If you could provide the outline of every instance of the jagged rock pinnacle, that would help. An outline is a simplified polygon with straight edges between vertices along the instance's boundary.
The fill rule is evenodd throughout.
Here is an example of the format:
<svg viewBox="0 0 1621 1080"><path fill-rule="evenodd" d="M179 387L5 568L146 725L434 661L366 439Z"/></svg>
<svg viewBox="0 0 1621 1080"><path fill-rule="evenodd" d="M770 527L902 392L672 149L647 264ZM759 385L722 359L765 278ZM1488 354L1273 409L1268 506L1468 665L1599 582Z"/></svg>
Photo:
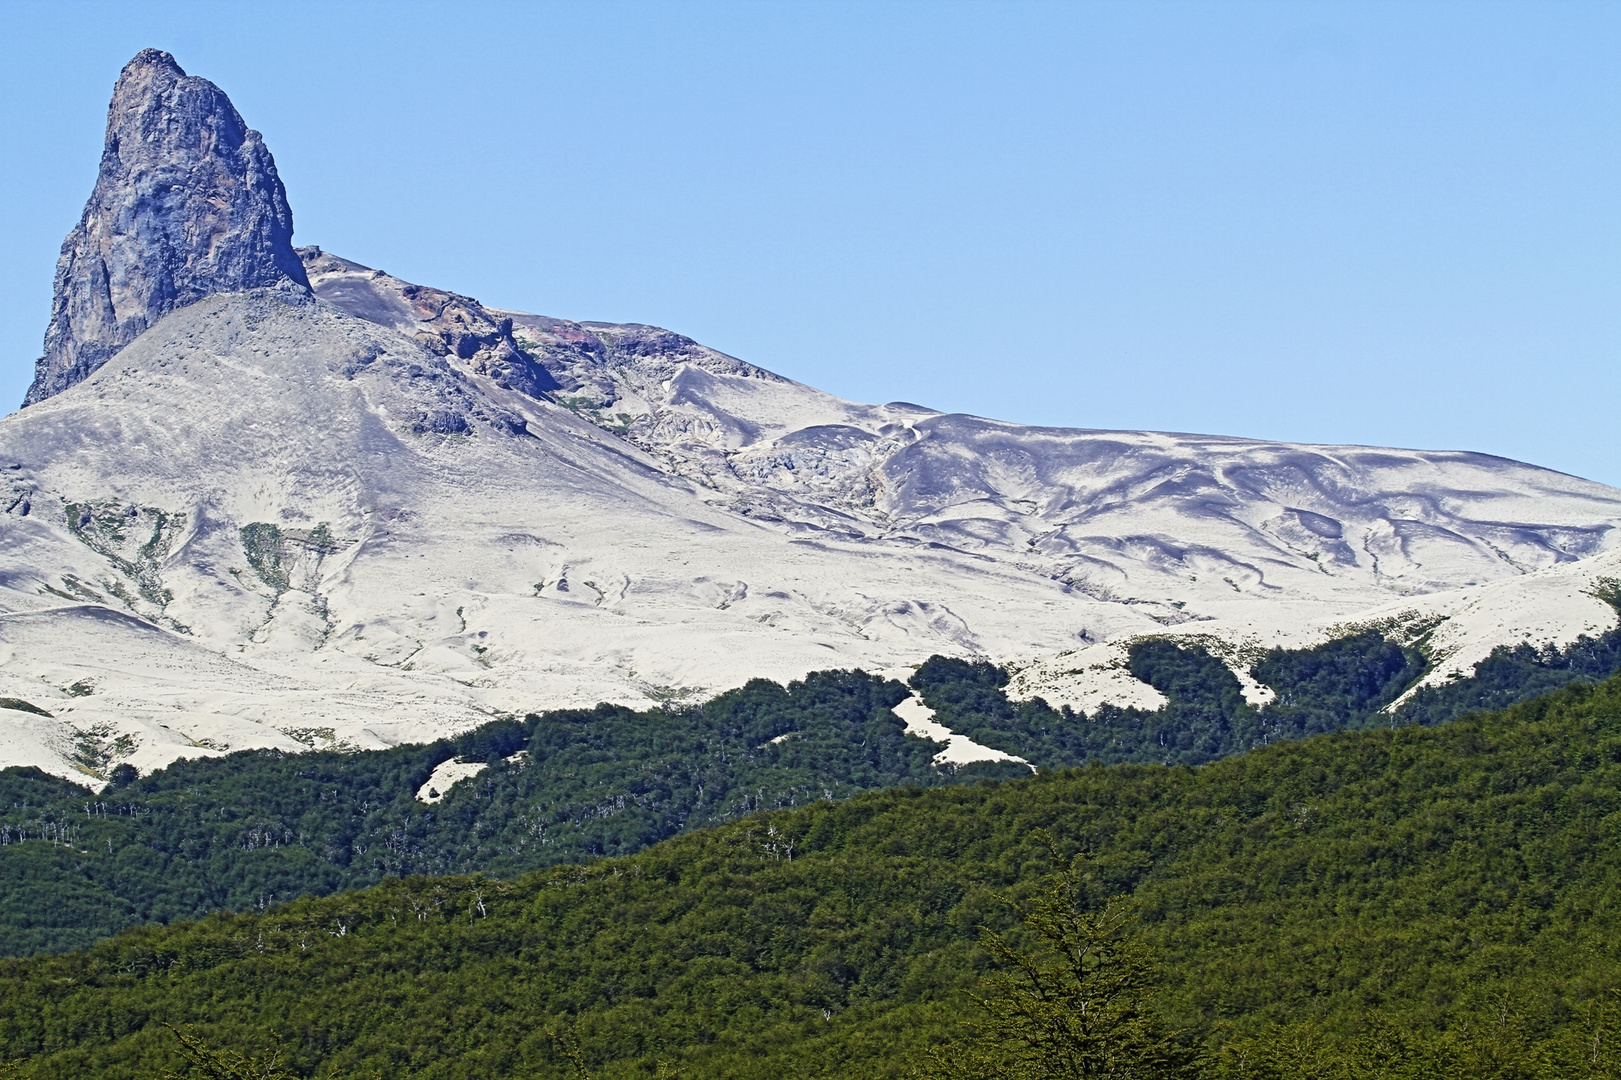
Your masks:
<svg viewBox="0 0 1621 1080"><path fill-rule="evenodd" d="M51 320L25 405L41 401L83 380L164 314L216 293L287 284L309 289L305 271L292 246L293 218L272 157L258 132L248 129L224 92L204 78L188 77L169 53L147 48L125 65L112 96L99 175L80 222L65 240L57 267Z"/></svg>

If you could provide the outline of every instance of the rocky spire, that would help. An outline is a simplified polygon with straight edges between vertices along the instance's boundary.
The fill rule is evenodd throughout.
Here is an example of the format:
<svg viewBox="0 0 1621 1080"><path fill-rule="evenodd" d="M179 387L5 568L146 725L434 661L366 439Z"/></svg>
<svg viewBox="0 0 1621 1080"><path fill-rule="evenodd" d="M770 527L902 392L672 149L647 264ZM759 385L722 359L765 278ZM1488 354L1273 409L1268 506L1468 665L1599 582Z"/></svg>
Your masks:
<svg viewBox="0 0 1621 1080"><path fill-rule="evenodd" d="M308 290L306 274L292 246L293 218L273 159L257 131L249 130L225 94L209 80L187 76L169 53L147 48L122 70L111 101L99 176L80 222L65 240L57 267L51 320L25 405L41 401L84 379L166 313L215 293L290 283Z"/></svg>

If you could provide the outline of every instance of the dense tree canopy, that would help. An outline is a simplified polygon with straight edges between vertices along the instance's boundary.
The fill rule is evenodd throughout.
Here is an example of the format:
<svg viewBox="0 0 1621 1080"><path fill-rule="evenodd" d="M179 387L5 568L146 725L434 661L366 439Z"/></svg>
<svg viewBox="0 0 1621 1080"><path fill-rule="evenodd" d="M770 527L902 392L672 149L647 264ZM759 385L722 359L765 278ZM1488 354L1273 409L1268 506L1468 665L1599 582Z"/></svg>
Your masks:
<svg viewBox="0 0 1621 1080"><path fill-rule="evenodd" d="M1001 896L1027 908L1062 860L1084 851L1096 896L1127 895L1138 912L1129 940L1157 962L1158 978L1143 1000L1169 1029L1194 1040L1215 1075L1305 1077L1383 1055L1407 1070L1346 1075L1614 1076L1612 999L1621 974L1621 679L1432 728L1387 727L1284 742L1202 766L1093 765L1020 779L925 789L912 785L765 813L680 836L640 853L501 880L485 876L391 879L367 890L175 925L134 929L79 954L0 962L0 1059L22 1059L29 1077L146 1077L187 1065L167 1022L233 1052L260 1054L281 1040L295 1076L503 1077L572 1075L547 1032L569 1031L593 1077L652 1077L675 1066L706 1077L905 1077L935 1048L965 1040L970 997L998 967L981 926L1023 950L1036 942Z"/></svg>

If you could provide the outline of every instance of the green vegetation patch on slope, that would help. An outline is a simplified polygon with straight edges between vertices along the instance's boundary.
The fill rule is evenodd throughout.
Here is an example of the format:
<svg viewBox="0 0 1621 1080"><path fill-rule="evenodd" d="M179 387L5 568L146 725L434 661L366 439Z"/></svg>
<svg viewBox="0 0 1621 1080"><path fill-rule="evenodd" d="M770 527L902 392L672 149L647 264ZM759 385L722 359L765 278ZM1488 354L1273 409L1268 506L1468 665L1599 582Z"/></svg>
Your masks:
<svg viewBox="0 0 1621 1080"><path fill-rule="evenodd" d="M181 1061L163 1022L194 1028L213 1045L259 1050L282 1038L295 1073L403 1077L573 1076L546 1031L570 1033L593 1077L655 1077L664 1061L706 1078L908 1076L926 1048L955 1039L966 998L990 965L977 927L1020 933L995 895L1029 896L1055 865L1039 831L1056 837L1059 858L1085 849L1097 895L1128 894L1139 912L1133 939L1162 960L1157 1012L1211 1050L1217 1075L1322 1076L1305 1050L1287 1068L1239 1071L1231 1047L1277 1063L1288 1039L1343 1044L1387 1028L1443 1034L1478 1049L1481 1018L1512 1016L1517 1038L1550 1065L1480 1075L1580 1075L1566 1054L1621 972L1621 678L1433 728L1406 726L1288 741L1198 768L1098 764L999 784L899 788L749 818L676 838L641 854L499 881L480 877L394 879L370 890L166 928L138 928L77 955L0 962L0 1059L25 1059L28 1077L148 1077Z"/></svg>
<svg viewBox="0 0 1621 1080"><path fill-rule="evenodd" d="M1088 761L1199 764L1280 741L1393 721L1381 711L1422 675L1426 663L1418 652L1395 645L1374 631L1336 639L1310 649L1270 651L1252 670L1253 676L1276 691L1275 702L1261 709L1246 703L1237 676L1204 646L1154 638L1135 642L1127 649L1130 674L1165 694L1168 704L1154 711L1105 704L1090 715L1048 705L1041 697L1017 703L1005 696L1009 673L988 663L933 657L918 669L910 683L946 726L1045 768L1083 764Z"/></svg>
<svg viewBox="0 0 1621 1080"><path fill-rule="evenodd" d="M946 727L1047 769L1091 762L1199 764L1283 740L1337 731L1408 724L1434 725L1477 711L1507 707L1574 683L1595 683L1621 672L1620 626L1596 637L1584 635L1565 647L1500 646L1476 665L1472 676L1416 691L1392 711L1392 707L1426 672L1427 662L1418 650L1396 644L1376 631L1362 631L1306 649L1272 649L1249 670L1253 679L1275 691L1274 701L1262 707L1248 704L1236 675L1202 644L1165 638L1136 641L1127 649L1130 674L1165 694L1168 704L1154 711L1105 704L1091 715L1051 706L1040 697L1017 703L1006 696L1009 673L986 662L934 657L920 667L910 683Z"/></svg>
<svg viewBox="0 0 1621 1080"><path fill-rule="evenodd" d="M1563 649L1548 645L1536 647L1526 644L1497 647L1488 657L1476 664L1469 677L1421 689L1405 702L1396 715L1401 722L1428 724L1440 723L1472 711L1504 708L1573 683L1599 682L1621 671L1621 626L1597 636L1584 635ZM1616 594L1609 591L1604 597L1615 604Z"/></svg>

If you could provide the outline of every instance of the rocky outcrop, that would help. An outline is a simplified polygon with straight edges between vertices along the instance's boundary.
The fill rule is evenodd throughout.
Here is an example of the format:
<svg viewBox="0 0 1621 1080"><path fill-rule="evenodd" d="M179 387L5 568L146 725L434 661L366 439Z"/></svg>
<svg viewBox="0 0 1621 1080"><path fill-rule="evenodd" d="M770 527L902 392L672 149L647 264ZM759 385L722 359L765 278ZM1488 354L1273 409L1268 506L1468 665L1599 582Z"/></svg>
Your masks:
<svg viewBox="0 0 1621 1080"><path fill-rule="evenodd" d="M667 384L690 365L713 375L728 375L786 384L783 377L703 346L692 339L661 328L639 324L583 323L487 307L470 297L404 281L392 275L310 246L297 248L315 295L346 313L403 333L439 357L456 357L468 371L488 377L503 388L554 399L621 435L626 433L623 418L634 415L609 409L637 395L636 386Z"/></svg>
<svg viewBox="0 0 1621 1080"><path fill-rule="evenodd" d="M273 158L257 131L249 130L225 94L208 80L187 76L169 53L144 49L122 71L111 101L99 177L79 223L65 241L57 266L52 316L25 405L41 401L83 380L167 312L217 293L280 285L308 289L307 276L292 246L293 218Z"/></svg>
<svg viewBox="0 0 1621 1080"><path fill-rule="evenodd" d="M314 246L297 249L316 295L347 313L404 333L437 357L456 357L471 372L491 378L498 386L540 398L559 388L551 373L513 339L513 319L506 313L491 311L472 298L429 287L411 284L388 274L336 256Z"/></svg>

